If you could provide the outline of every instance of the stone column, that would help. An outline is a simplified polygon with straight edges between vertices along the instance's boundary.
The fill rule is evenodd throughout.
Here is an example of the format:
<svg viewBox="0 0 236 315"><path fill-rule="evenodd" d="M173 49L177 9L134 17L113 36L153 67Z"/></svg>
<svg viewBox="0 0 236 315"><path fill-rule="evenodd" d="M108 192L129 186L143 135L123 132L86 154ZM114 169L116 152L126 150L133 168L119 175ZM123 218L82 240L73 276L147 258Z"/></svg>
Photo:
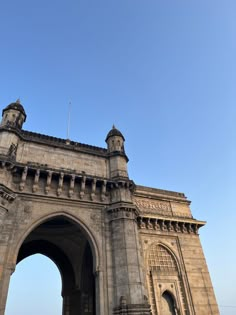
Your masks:
<svg viewBox="0 0 236 315"><path fill-rule="evenodd" d="M140 260L140 253L138 237L137 222L136 223L137 212L135 206L130 203L120 203L108 209L112 238L114 281L114 290L115 294L114 299L114 314L119 315L117 314L127 315L131 314L140 315L150 315L150 308L145 295L143 275Z"/></svg>
<svg viewBox="0 0 236 315"><path fill-rule="evenodd" d="M0 315L4 315L6 306L8 291L10 280L11 275L14 271L14 267L12 266L1 267L0 265Z"/></svg>
<svg viewBox="0 0 236 315"><path fill-rule="evenodd" d="M95 303L96 315L98 315L107 314L107 310L105 309L105 305L104 288L104 281L103 276L104 278L104 272L101 270L97 270L95 274Z"/></svg>
<svg viewBox="0 0 236 315"><path fill-rule="evenodd" d="M63 310L62 314L65 315L76 315L81 313L81 294L80 290L78 290L74 289L76 290L71 290L71 292L67 292L63 297Z"/></svg>

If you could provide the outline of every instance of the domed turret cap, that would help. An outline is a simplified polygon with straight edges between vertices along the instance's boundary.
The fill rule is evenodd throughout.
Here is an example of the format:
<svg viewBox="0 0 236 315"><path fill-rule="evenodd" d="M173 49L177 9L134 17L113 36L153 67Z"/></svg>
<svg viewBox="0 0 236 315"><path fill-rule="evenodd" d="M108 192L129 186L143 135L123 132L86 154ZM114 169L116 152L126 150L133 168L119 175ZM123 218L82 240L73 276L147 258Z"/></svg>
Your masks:
<svg viewBox="0 0 236 315"><path fill-rule="evenodd" d="M11 109L16 110L17 110L22 113L25 117L26 120L26 115L25 111L23 107L20 103L20 101L18 98L17 101L10 104L5 108L3 109L2 114L6 111Z"/></svg>
<svg viewBox="0 0 236 315"><path fill-rule="evenodd" d="M115 136L123 137L122 138L125 142L125 139L121 132L113 125L112 129L111 129L107 135L105 142L106 141L107 143L108 138Z"/></svg>

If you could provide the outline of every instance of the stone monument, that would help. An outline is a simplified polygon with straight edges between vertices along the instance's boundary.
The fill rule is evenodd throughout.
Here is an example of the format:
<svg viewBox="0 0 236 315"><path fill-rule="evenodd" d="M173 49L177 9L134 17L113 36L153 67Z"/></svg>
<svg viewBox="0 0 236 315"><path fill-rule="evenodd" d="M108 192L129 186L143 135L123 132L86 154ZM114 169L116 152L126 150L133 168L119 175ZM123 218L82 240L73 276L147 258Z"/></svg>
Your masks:
<svg viewBox="0 0 236 315"><path fill-rule="evenodd" d="M106 138L107 148L102 148L27 131L22 128L26 118L26 112L18 100L3 109L0 131L0 315L4 315L10 279L18 263L29 256L38 253L45 255L55 263L61 274L62 279L63 315L149 315L190 314L202 315L219 314L207 266L197 231L206 223L193 218L190 209L190 203L183 193L169 191L137 185L128 177L127 166L128 159L124 146L125 139L121 132L113 126Z"/></svg>

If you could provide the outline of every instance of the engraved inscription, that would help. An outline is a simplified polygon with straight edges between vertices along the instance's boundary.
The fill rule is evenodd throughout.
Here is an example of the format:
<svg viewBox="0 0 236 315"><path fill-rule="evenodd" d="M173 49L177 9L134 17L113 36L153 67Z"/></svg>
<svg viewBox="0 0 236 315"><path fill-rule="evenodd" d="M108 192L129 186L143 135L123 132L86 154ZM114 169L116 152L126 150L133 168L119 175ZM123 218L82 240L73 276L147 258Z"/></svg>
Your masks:
<svg viewBox="0 0 236 315"><path fill-rule="evenodd" d="M170 206L170 204L166 202L162 202L160 201L143 199L139 198L135 198L134 201L134 202L139 209L144 213L148 214L152 214L169 215L167 216L171 215L172 217L172 212Z"/></svg>

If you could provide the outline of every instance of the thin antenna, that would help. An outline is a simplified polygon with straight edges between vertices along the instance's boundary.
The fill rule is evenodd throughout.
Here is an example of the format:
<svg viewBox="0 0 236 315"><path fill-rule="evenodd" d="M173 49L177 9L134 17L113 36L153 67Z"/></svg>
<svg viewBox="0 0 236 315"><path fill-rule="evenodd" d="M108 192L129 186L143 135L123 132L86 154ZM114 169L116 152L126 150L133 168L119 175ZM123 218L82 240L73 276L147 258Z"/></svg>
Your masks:
<svg viewBox="0 0 236 315"><path fill-rule="evenodd" d="M67 133L67 138L69 141L70 126L71 112L71 100L68 105L68 118Z"/></svg>

